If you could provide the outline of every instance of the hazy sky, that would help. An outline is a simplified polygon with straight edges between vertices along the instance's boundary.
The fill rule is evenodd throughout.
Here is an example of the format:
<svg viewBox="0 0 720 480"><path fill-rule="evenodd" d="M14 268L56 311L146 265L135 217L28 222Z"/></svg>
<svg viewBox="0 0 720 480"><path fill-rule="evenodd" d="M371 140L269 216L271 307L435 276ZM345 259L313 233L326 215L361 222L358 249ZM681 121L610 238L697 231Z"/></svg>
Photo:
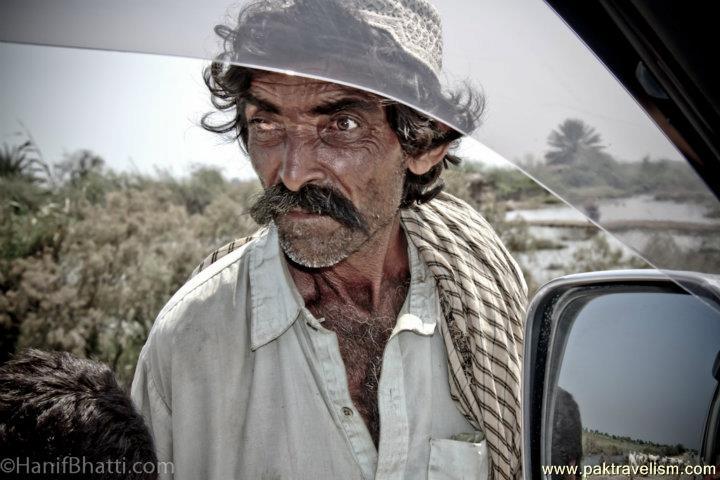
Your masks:
<svg viewBox="0 0 720 480"><path fill-rule="evenodd" d="M204 61L165 56L39 47L0 43L0 134L6 142L22 121L38 142L48 160L54 161L63 153L86 147L102 155L114 167L152 171L154 166L185 174L192 162L222 166L230 176L251 176L248 162L240 159L236 145L222 145L219 139L196 126L201 114L210 108L200 74ZM680 158L675 150L624 91L544 3L536 0L488 1L448 0L435 2L443 17L445 47L444 68L451 83L468 78L484 91L488 102L483 125L474 137L507 159L516 159L528 154L543 155L549 132L566 118L581 118L601 133L610 153L623 160L638 160L644 156ZM0 39L48 42L67 45L90 44L104 48L159 52L206 58L217 49L211 27L225 16L227 1L215 0L198 6L197 2L160 0L119 2L70 0L61 4L48 0L5 0L0 7ZM488 151L470 144L465 152L476 158L493 157Z"/></svg>
<svg viewBox="0 0 720 480"><path fill-rule="evenodd" d="M2 69L2 90L0 94L1 130L5 134L19 130L21 121L36 139L47 160L56 160L65 152L86 148L98 153L112 166L119 169L135 169L148 173L156 166L183 175L193 163L222 166L227 175L245 177L253 174L248 161L241 158L239 147L205 131L199 127L200 116L211 108L201 76L204 61L149 55L5 44L0 46L0 64L15 67Z"/></svg>
<svg viewBox="0 0 720 480"><path fill-rule="evenodd" d="M673 445L679 443L698 450L702 439L704 424L716 382L712 375L712 366L720 347L720 314L699 300L688 295L643 294L609 294L593 300L583 308L571 332L558 383L573 395L579 406L584 427L608 433Z"/></svg>
<svg viewBox="0 0 720 480"><path fill-rule="evenodd" d="M12 68L0 68L0 133L4 142L12 143L15 134L25 126L40 146L46 160L53 162L78 149L89 149L97 153L116 169L134 169L151 174L156 167L177 174L186 174L194 164L219 166L228 176L244 178L255 175L237 144L205 131L198 125L204 113L213 110L202 77L202 71L207 62L202 60L166 56L16 44L0 43L0 65ZM459 150L466 156L499 165L506 161L474 141L470 141Z"/></svg>

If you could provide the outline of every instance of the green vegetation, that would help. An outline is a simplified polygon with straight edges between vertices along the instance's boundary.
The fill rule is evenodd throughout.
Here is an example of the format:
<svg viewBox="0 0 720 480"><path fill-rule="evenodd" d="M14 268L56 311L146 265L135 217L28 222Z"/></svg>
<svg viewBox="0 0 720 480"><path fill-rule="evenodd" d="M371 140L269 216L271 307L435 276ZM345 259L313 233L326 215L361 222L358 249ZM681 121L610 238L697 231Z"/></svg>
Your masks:
<svg viewBox="0 0 720 480"><path fill-rule="evenodd" d="M632 257L626 260L620 250L611 247L606 237L601 235L594 235L589 246L576 250L573 255L574 265L577 272L585 272L605 270L615 268L647 268L647 264L641 259L637 257Z"/></svg>
<svg viewBox="0 0 720 480"><path fill-rule="evenodd" d="M583 429L582 437L583 449L583 455L593 455L598 454L608 456L613 456L624 455L630 452L635 452L661 456L666 457L678 456L691 451L681 444L673 445L665 445L643 440L635 439L625 436L619 436L601 432L594 430Z"/></svg>
<svg viewBox="0 0 720 480"><path fill-rule="evenodd" d="M579 204L602 198L615 198L646 194L651 194L658 200L689 201L712 204L717 203L687 163L665 159L653 160L648 157L632 162L620 162L606 150L599 133L579 119L567 119L551 132L548 138L549 151L545 154L544 161L538 161L531 158L521 162L526 170L552 190L562 193L572 203Z"/></svg>
<svg viewBox="0 0 720 480"><path fill-rule="evenodd" d="M48 171L52 177L36 178L16 174L0 177L0 330L0 362L15 350L29 346L70 351L81 356L94 358L110 364L125 382L131 380L137 358L153 320L162 306L187 278L194 267L214 248L235 238L251 233L257 227L242 208L259 189L256 182L230 183L214 170L198 167L188 179L179 180L166 176L154 178L133 174L118 174L104 168L102 160L88 152L78 152Z"/></svg>

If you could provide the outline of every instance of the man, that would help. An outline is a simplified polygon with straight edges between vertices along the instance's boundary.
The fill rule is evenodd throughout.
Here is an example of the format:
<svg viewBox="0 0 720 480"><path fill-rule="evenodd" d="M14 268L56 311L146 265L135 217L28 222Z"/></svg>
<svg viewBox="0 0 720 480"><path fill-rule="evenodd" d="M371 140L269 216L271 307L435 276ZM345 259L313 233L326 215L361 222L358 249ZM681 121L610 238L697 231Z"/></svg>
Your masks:
<svg viewBox="0 0 720 480"><path fill-rule="evenodd" d="M26 350L0 366L0 456L3 478L47 478L152 480L157 478L157 463L150 434L142 418L127 395L119 386L111 370L105 365L75 357L65 352L44 352L36 350Z"/></svg>
<svg viewBox="0 0 720 480"><path fill-rule="evenodd" d="M243 9L236 29L218 27L227 49L205 74L216 107L231 113L231 120L215 125L208 116L203 123L210 131L235 133L246 150L265 190L250 212L264 228L250 239L232 243L211 255L159 314L139 361L132 394L151 424L160 459L174 461L177 478L455 478L511 478L520 476L520 371L525 286L519 270L487 223L467 205L440 192L442 167L458 160L447 152L461 133L389 97L400 98L443 113L464 131L472 131L480 111L473 96L444 96L440 84L441 32L438 14L426 1L377 1L262 0ZM343 85L352 81L386 96ZM263 69L229 65L229 60Z"/></svg>
<svg viewBox="0 0 720 480"><path fill-rule="evenodd" d="M581 461L583 457L582 448L582 423L579 408L574 398L569 392L558 386L555 391L556 393L553 420L553 426L551 456L552 464L558 466L577 466L579 471L575 474L554 474L553 479L566 480L573 480L581 478Z"/></svg>

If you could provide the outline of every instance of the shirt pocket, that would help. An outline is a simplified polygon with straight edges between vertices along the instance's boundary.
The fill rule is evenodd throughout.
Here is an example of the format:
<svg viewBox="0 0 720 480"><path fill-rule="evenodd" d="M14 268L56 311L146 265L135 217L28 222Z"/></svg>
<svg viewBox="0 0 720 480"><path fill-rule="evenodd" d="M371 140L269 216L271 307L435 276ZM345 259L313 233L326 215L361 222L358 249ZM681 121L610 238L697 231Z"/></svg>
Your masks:
<svg viewBox="0 0 720 480"><path fill-rule="evenodd" d="M486 480L488 476L488 463L486 441L475 443L465 442L447 439L434 439L430 438L430 456L428 468L428 480Z"/></svg>

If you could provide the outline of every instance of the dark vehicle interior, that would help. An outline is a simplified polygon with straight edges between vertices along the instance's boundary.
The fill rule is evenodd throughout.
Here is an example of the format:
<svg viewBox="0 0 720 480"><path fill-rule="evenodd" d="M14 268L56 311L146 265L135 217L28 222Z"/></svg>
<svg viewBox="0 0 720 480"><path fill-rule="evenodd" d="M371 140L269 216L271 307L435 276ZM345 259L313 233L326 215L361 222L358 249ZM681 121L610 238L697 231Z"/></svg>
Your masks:
<svg viewBox="0 0 720 480"><path fill-rule="evenodd" d="M703 457L707 459L710 464L720 464L720 383L715 390L709 409L706 422L706 428L704 433L702 449ZM713 365L713 375L716 381L720 382L720 350Z"/></svg>
<svg viewBox="0 0 720 480"><path fill-rule="evenodd" d="M720 43L717 38L716 21L720 10L715 2L682 2L675 0L597 0L582 2L570 0L545 0L586 43L634 97L681 152L716 195L720 197L720 72L711 60L720 57Z"/></svg>

